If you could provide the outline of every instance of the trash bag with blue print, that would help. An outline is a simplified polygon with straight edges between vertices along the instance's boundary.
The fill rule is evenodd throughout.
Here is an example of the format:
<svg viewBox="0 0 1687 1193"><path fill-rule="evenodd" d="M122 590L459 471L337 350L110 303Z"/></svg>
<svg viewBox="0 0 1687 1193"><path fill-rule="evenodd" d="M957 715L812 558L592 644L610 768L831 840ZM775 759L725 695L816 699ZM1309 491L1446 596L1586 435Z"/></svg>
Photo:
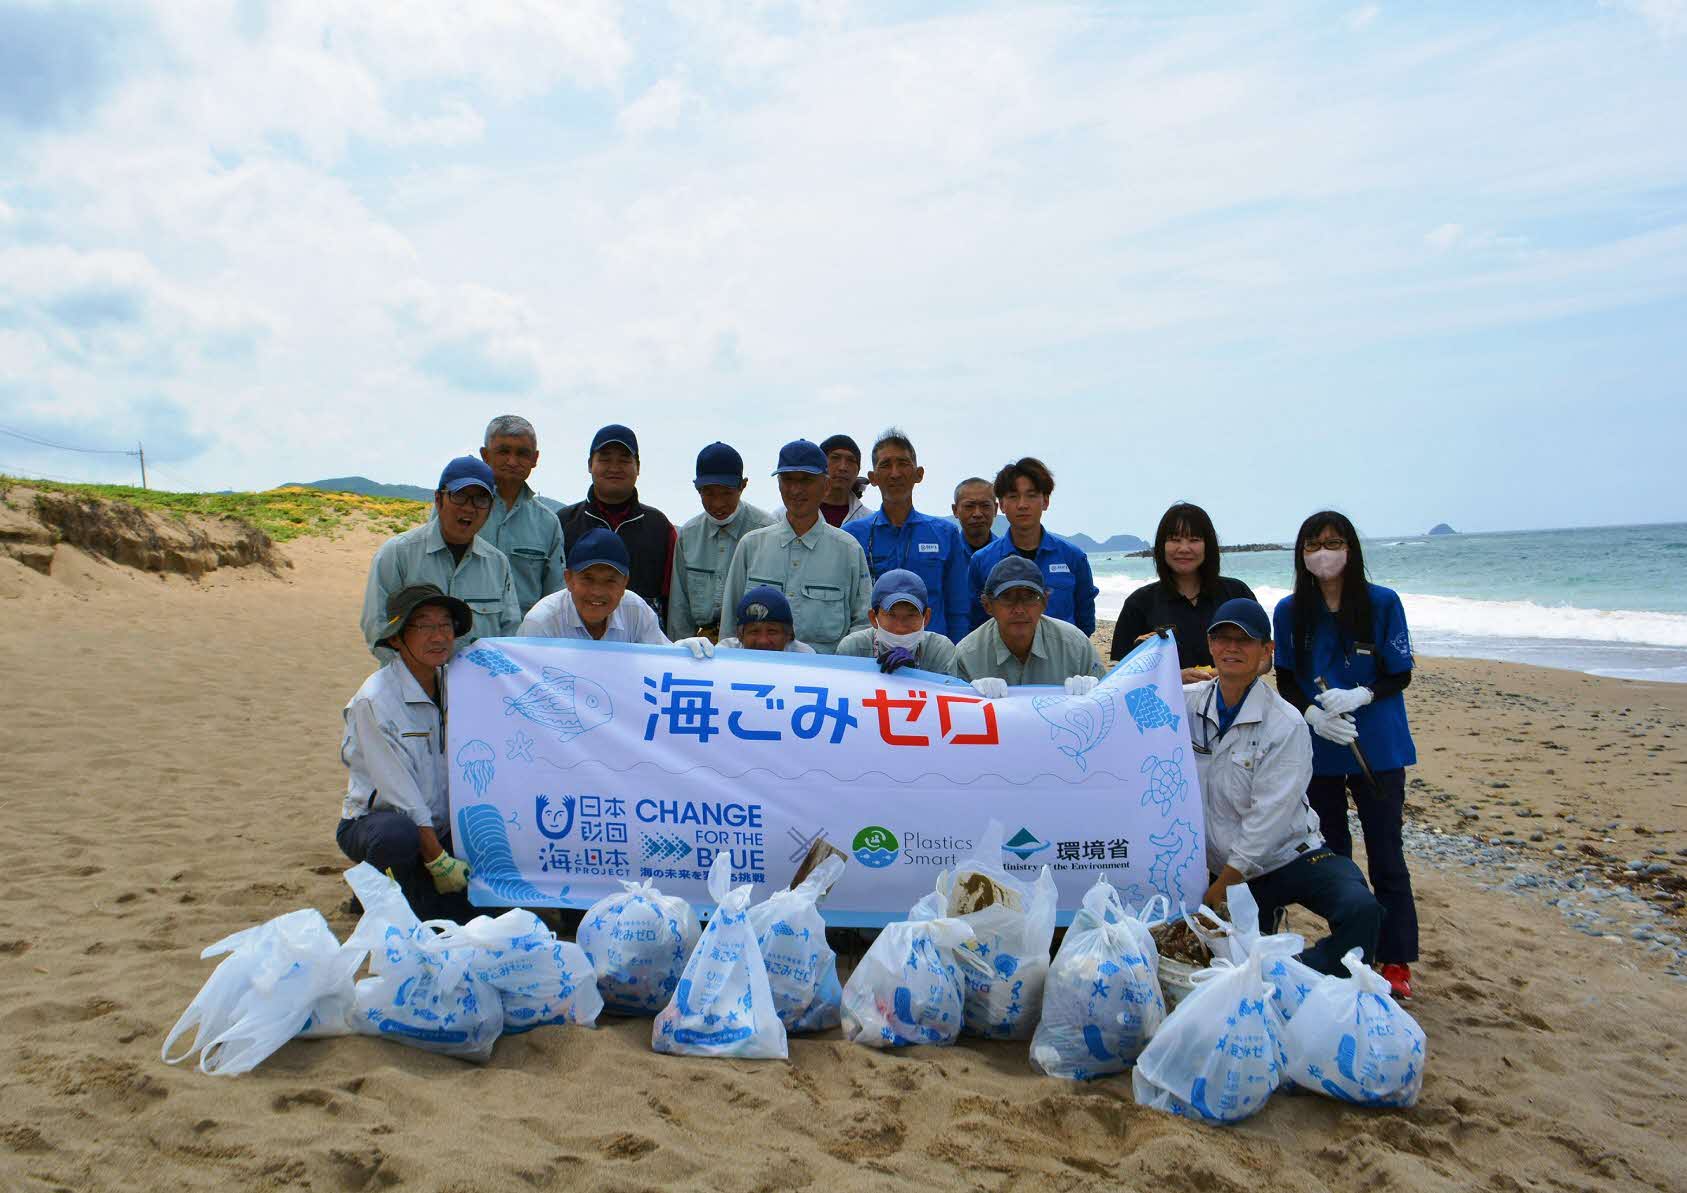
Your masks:
<svg viewBox="0 0 1687 1193"><path fill-rule="evenodd" d="M445 931L457 928L447 922L418 922L396 881L362 862L344 875L365 910L347 943L368 951L370 976L356 983L351 1025L357 1032L391 1039L421 1049L479 1062L488 1061L505 1022L499 990L476 971L477 948Z"/></svg>
<svg viewBox="0 0 1687 1193"><path fill-rule="evenodd" d="M1040 1015L1057 909L1057 888L1046 865L1032 884L1008 873L1001 864L1003 832L1001 823L992 819L974 844L972 857L938 876L935 893L916 904L912 916L944 915L959 918L970 927L974 936L955 953L964 993L963 1030L968 1034L997 1039L1030 1039Z"/></svg>
<svg viewBox="0 0 1687 1193"><path fill-rule="evenodd" d="M1133 1063L1167 1014L1158 976L1158 953L1146 921L1157 902L1164 915L1164 896L1155 896L1138 917L1123 906L1115 889L1102 877L1088 890L1052 962L1044 989L1041 1017L1031 1041L1030 1058L1034 1069L1051 1076L1083 1081L1122 1071Z"/></svg>
<svg viewBox="0 0 1687 1193"><path fill-rule="evenodd" d="M1217 958L1237 964L1253 951L1262 937L1257 900L1245 882L1226 887L1225 903L1229 917L1228 922L1204 904L1196 916L1185 916L1185 921ZM1304 938L1294 934L1281 933L1271 959L1263 968L1263 974L1272 991L1272 997L1285 1021L1291 1019L1313 986L1326 976L1297 959L1304 946ZM1292 940L1294 948L1285 948Z"/></svg>
<svg viewBox="0 0 1687 1193"><path fill-rule="evenodd" d="M641 882L622 881L624 891L606 896L585 911L575 938L593 964L605 1008L613 1013L652 1017L671 1000L680 975L700 936L700 926L690 903L682 897L665 895L649 880Z"/></svg>
<svg viewBox="0 0 1687 1193"><path fill-rule="evenodd" d="M953 1045L963 1023L963 993L956 957L957 948L972 938L972 929L959 918L929 916L886 924L850 975L842 994L842 1025L845 1038L869 1047L890 1048L920 1044Z"/></svg>
<svg viewBox="0 0 1687 1193"><path fill-rule="evenodd" d="M1285 1023L1263 972L1273 959L1299 948L1298 936L1260 936L1253 951L1235 965L1223 959L1191 976L1196 988L1173 1009L1137 1059L1132 1076L1133 1095L1138 1103L1206 1123L1234 1123L1257 1113L1284 1080L1286 1063L1282 1041Z"/></svg>
<svg viewBox="0 0 1687 1193"><path fill-rule="evenodd" d="M1350 977L1322 976L1307 995L1283 1034L1288 1076L1305 1089L1347 1102L1367 1106L1408 1107L1415 1104L1422 1088L1426 1039L1423 1029L1391 996L1388 982L1363 962L1357 947L1342 958Z"/></svg>
<svg viewBox="0 0 1687 1193"><path fill-rule="evenodd" d="M748 884L732 889L729 855L723 850L709 869L708 889L717 906L685 966L670 1003L658 1013L652 1025L652 1048L661 1053L751 1059L787 1059L787 1036L770 988L768 973L748 911L753 888Z"/></svg>
<svg viewBox="0 0 1687 1193"><path fill-rule="evenodd" d="M172 1065L199 1054L198 1067L206 1074L231 1076L250 1071L292 1038L350 1034L354 975L362 963L363 950L338 942L320 911L303 908L233 934L203 949L203 960L227 953L165 1039L160 1057ZM170 1054L177 1041L190 1030L195 1032L191 1047L177 1056Z"/></svg>
<svg viewBox="0 0 1687 1193"><path fill-rule="evenodd" d="M592 964L578 944L562 941L530 910L515 908L496 917L478 916L463 925L449 925L440 934L450 944L467 944L475 949L470 970L498 990L504 1013L504 1034L517 1034L543 1025L574 1025L594 1028L603 1005Z"/></svg>
<svg viewBox="0 0 1687 1193"><path fill-rule="evenodd" d="M749 908L748 914L766 965L769 983L781 1022L790 1034L818 1032L838 1026L841 1020L841 987L836 970L836 955L826 940L826 925L818 909L819 900L844 872L844 859L833 855L822 862L794 889L777 891L761 903Z"/></svg>

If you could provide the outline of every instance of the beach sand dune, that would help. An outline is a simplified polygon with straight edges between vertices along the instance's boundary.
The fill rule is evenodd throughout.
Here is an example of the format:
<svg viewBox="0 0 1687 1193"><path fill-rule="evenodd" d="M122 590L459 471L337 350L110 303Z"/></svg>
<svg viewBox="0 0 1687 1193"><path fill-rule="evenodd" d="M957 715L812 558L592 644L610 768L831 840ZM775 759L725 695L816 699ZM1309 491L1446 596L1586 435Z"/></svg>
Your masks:
<svg viewBox="0 0 1687 1193"><path fill-rule="evenodd" d="M1483 838L1548 823L1574 849L1684 848L1682 691L1487 664L1425 660L1410 695L1425 759L1413 797L1448 848L1418 868L1425 946L1416 1007L1431 1048L1421 1106L1409 1112L1364 1112L1314 1097L1281 1097L1239 1128L1209 1130L1135 1107L1125 1079L1080 1087L1031 1074L1023 1045L977 1044L883 1055L828 1036L793 1040L790 1064L674 1059L649 1052L649 1021L606 1020L600 1030L546 1029L502 1040L483 1068L364 1038L292 1043L251 1075L223 1081L159 1063L161 1039L213 967L197 951L222 935L300 906L320 907L341 936L353 926L332 834L345 777L336 756L341 706L371 668L355 619L374 535L289 543L290 571L221 568L197 583L134 573L61 548L50 577L0 559L0 642L7 674L0 705L7 841L0 915L0 1189L665 1189L1188 1190L1680 1189L1687 1186L1686 984L1664 971L1675 955L1622 937L1589 937L1530 892L1482 888L1498 876L1456 860L1471 822ZM1556 815L1571 806L1598 820L1598 841ZM1659 932L1681 920L1649 892ZM1545 857L1556 840L1526 841L1514 855ZM1524 732L1539 729L1563 748L1546 750Z"/></svg>

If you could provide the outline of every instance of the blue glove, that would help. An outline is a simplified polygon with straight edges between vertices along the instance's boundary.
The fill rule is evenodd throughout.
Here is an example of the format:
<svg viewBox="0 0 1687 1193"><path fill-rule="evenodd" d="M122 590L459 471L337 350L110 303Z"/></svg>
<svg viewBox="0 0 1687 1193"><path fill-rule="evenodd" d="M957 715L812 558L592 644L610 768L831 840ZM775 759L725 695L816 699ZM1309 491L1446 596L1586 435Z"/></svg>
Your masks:
<svg viewBox="0 0 1687 1193"><path fill-rule="evenodd" d="M882 673L891 674L904 666L912 666L916 664L916 655L905 647L895 647L879 658L879 665Z"/></svg>

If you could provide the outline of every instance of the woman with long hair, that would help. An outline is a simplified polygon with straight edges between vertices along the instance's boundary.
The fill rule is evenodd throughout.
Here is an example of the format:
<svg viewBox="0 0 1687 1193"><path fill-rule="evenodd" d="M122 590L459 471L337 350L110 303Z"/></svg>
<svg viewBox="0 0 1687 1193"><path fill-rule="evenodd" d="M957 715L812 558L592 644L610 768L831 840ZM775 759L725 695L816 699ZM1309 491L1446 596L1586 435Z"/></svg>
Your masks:
<svg viewBox="0 0 1687 1193"><path fill-rule="evenodd" d="M1353 847L1346 813L1351 793L1366 845L1370 882L1385 912L1375 958L1397 997L1411 997L1410 964L1418 958L1417 913L1402 843L1405 767L1417 762L1402 693L1410 681L1413 662L1409 631L1400 599L1393 590L1367 582L1360 539L1352 522L1339 512L1324 509L1306 519L1295 538L1295 592L1279 602L1273 615L1278 693L1301 710L1313 733L1314 766L1307 799L1318 815L1326 845L1349 858Z"/></svg>
<svg viewBox="0 0 1687 1193"><path fill-rule="evenodd" d="M1181 501L1166 510L1156 530L1152 554L1158 579L1133 591L1127 598L1116 623L1110 653L1114 661L1124 658L1136 644L1161 627L1174 630L1185 684L1212 678L1212 658L1207 641L1207 629L1217 607L1234 598L1256 599L1250 588L1242 581L1220 575L1220 548L1214 524L1204 508Z"/></svg>

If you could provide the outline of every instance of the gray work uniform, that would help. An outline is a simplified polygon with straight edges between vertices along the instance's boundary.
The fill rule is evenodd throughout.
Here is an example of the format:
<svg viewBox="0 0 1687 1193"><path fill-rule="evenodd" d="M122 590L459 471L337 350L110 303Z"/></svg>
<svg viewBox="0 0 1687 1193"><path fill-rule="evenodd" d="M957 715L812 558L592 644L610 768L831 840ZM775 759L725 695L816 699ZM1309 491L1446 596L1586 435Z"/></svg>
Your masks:
<svg viewBox="0 0 1687 1193"><path fill-rule="evenodd" d="M734 616L738 601L748 589L767 584L783 592L791 606L796 636L822 654L834 654L838 643L850 630L865 627L872 582L863 550L855 538L819 519L800 537L785 518L771 525L745 534L735 551L722 592L720 636L734 636Z"/></svg>
<svg viewBox="0 0 1687 1193"><path fill-rule="evenodd" d="M746 533L773 524L773 515L747 503L742 502L724 526L718 526L705 514L699 514L684 524L678 533L670 590L667 624L667 635L676 640L694 636L701 630L719 627L722 594L728 569L738 544Z"/></svg>
<svg viewBox="0 0 1687 1193"><path fill-rule="evenodd" d="M956 646L943 635L924 629L915 652L915 666L923 670L943 675L956 675ZM839 642L836 654L843 656L877 658L873 627L854 631Z"/></svg>
<svg viewBox="0 0 1687 1193"><path fill-rule="evenodd" d="M509 562L501 550L476 536L457 561L441 536L437 518L391 538L378 548L371 564L361 616L363 635L373 654L384 663L397 656L390 648L380 644L388 622L387 603L390 596L408 586L430 584L470 605L474 621L468 633L457 637L456 646L459 651L477 638L513 635L522 619Z"/></svg>
<svg viewBox="0 0 1687 1193"><path fill-rule="evenodd" d="M989 619L968 634L956 647L956 675L969 681L985 677L1001 678L1011 686L1031 684L1060 685L1072 675L1092 675L1100 679L1105 670L1091 639L1072 624L1045 615L1040 618L1027 659L1022 663L1014 656L1002 639L994 618Z"/></svg>
<svg viewBox="0 0 1687 1193"><path fill-rule="evenodd" d="M506 505L500 495L495 495L493 506L479 536L503 552L510 564L520 611L524 616L541 598L557 591L563 587L563 534L557 515L541 503L531 488L524 484L513 506Z"/></svg>

